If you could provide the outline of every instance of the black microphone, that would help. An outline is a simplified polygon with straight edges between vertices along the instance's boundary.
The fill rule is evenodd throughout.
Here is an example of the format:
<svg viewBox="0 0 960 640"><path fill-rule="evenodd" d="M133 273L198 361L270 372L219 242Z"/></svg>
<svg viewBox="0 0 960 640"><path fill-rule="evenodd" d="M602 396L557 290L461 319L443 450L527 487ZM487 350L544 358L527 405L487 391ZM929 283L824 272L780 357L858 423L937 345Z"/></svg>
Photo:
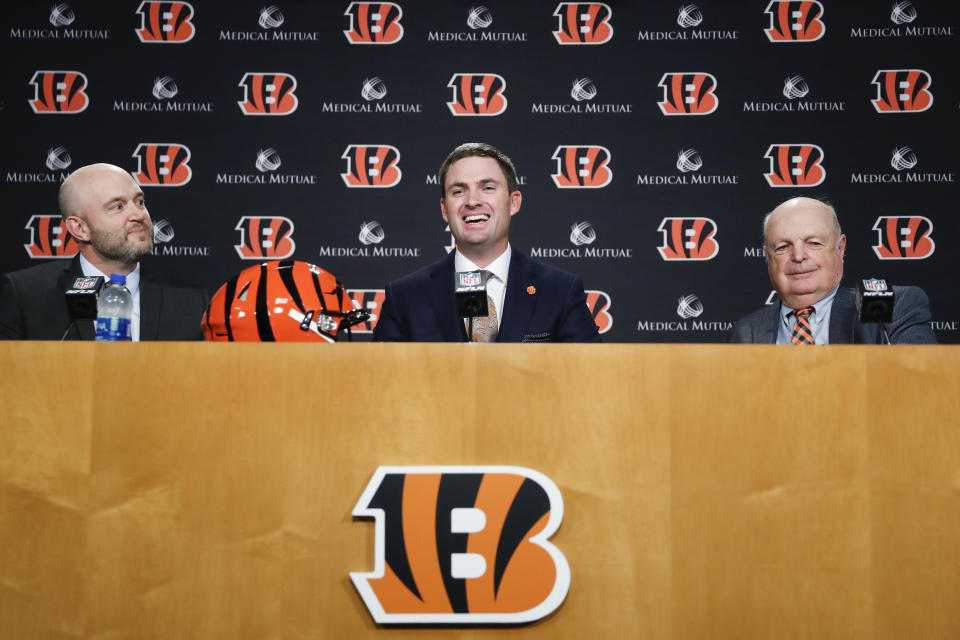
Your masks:
<svg viewBox="0 0 960 640"><path fill-rule="evenodd" d="M104 278L100 276L85 277L75 277L71 286L64 292L70 320L61 340L65 338L71 327L74 327L77 320L97 320L97 304L99 293L104 283Z"/></svg>
<svg viewBox="0 0 960 640"><path fill-rule="evenodd" d="M858 284L856 304L859 317L861 323L879 323L884 343L891 344L888 333L883 323L892 322L895 297L894 292L883 279L872 278L858 280Z"/></svg>
<svg viewBox="0 0 960 640"><path fill-rule="evenodd" d="M895 295L893 290L887 286L886 282L882 279L871 278L858 280L858 285L856 305L861 323L888 323L892 321Z"/></svg>
<svg viewBox="0 0 960 640"><path fill-rule="evenodd" d="M482 271L459 272L455 273L455 291L457 312L459 317L463 318L484 317L488 315L488 308L486 284L488 275L487 271Z"/></svg>

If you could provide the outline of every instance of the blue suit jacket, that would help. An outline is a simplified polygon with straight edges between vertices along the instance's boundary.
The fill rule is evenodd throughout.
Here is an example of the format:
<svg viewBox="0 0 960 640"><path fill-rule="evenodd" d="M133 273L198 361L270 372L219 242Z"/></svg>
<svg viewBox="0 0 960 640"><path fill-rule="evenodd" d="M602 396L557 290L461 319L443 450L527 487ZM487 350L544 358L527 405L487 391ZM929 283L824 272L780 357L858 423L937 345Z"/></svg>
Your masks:
<svg viewBox="0 0 960 640"><path fill-rule="evenodd" d="M921 288L909 286L894 286L895 302L892 322L886 325L891 342L897 344L936 344L936 338L930 326L931 317L928 298ZM831 307L829 333L829 344L881 344L883 341L879 323L860 323L856 308L856 294L854 289L839 288L835 296ZM728 342L738 343L775 344L779 328L779 317L780 301L778 297L774 303L752 313L738 321L728 333Z"/></svg>
<svg viewBox="0 0 960 640"><path fill-rule="evenodd" d="M511 258L507 285L497 342L599 342L599 335L596 325L588 310L582 280L577 276L533 260L513 248ZM372 338L377 341L464 342L467 338L463 320L457 316L454 289L454 252L447 257L387 285L384 303Z"/></svg>

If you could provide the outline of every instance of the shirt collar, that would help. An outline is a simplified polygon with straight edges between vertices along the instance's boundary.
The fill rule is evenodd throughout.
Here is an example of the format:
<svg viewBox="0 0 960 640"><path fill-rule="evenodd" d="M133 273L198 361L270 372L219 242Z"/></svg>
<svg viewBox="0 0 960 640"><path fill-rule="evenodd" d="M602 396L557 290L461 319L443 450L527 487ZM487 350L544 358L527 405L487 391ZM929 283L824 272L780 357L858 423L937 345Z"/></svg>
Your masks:
<svg viewBox="0 0 960 640"><path fill-rule="evenodd" d="M96 276L100 276L104 278L107 283L111 274L106 274L93 265L82 253L79 256L81 268L84 275L89 277ZM132 294L136 294L139 290L140 278L140 264L138 262L135 268L131 273L126 275L126 287Z"/></svg>
<svg viewBox="0 0 960 640"><path fill-rule="evenodd" d="M503 253L488 265L483 268L477 266L457 250L455 252L454 264L456 272L476 271L487 271L504 283L506 283L508 274L511 257L511 248L508 242L507 247Z"/></svg>
<svg viewBox="0 0 960 640"><path fill-rule="evenodd" d="M828 295L812 305L814 309L812 320L815 324L819 324L825 316L824 310L829 309L839 287L839 283ZM789 323L794 309L781 302L780 314L783 321Z"/></svg>

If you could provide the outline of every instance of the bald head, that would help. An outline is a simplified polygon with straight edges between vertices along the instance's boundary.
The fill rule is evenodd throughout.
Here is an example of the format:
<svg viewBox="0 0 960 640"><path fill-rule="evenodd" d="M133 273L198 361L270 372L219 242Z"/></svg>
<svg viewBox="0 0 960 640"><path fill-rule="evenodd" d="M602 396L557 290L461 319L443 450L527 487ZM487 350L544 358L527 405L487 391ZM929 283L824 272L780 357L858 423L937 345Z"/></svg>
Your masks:
<svg viewBox="0 0 960 640"><path fill-rule="evenodd" d="M68 231L78 242L80 253L103 273L130 273L136 266L139 260L153 249L153 228L142 190L131 174L114 165L100 163L81 167L68 176L61 186L59 194L59 203L64 222Z"/></svg>
<svg viewBox="0 0 960 640"><path fill-rule="evenodd" d="M779 205L765 216L763 222L763 243L766 248L768 240L768 229L772 218L776 217L780 218L789 216L799 211L815 210L822 211L827 218L828 223L834 232L834 242L839 243L842 232L836 213L832 205L817 199L805 197L795 197Z"/></svg>
<svg viewBox="0 0 960 640"><path fill-rule="evenodd" d="M61 185L58 197L59 209L64 219L70 216L76 216L86 219L84 214L89 204L88 203L91 187L106 178L114 178L119 174L133 180L131 174L117 166L105 163L98 163L80 167L68 176Z"/></svg>

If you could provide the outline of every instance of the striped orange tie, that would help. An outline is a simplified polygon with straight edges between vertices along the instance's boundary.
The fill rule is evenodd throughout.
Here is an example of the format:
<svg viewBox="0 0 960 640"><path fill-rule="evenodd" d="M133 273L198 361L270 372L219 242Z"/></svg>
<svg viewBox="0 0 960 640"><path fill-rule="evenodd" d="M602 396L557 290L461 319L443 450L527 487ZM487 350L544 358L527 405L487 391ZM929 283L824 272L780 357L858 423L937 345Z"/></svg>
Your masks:
<svg viewBox="0 0 960 640"><path fill-rule="evenodd" d="M813 331L809 319L810 315L814 312L814 307L810 306L794 310L792 313L796 319L790 339L793 344L804 345L814 345Z"/></svg>

